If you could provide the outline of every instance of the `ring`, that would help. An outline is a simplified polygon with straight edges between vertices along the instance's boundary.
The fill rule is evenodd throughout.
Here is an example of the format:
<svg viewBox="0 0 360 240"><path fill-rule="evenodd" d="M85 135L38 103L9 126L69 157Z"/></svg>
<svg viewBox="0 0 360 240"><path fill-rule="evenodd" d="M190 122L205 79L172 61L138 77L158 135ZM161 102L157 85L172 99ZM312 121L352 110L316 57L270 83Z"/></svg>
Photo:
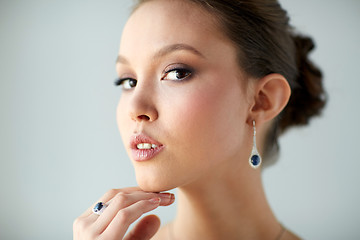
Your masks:
<svg viewBox="0 0 360 240"><path fill-rule="evenodd" d="M94 213L98 215L101 215L104 210L106 209L107 205L102 202L98 202L94 207L92 210L93 212Z"/></svg>

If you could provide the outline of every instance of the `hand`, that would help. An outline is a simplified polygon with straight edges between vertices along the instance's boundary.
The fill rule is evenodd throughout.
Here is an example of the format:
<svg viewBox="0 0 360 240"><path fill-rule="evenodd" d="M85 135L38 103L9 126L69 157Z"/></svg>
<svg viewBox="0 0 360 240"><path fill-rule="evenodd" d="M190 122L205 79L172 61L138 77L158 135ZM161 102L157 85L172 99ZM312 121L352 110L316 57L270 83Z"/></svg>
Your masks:
<svg viewBox="0 0 360 240"><path fill-rule="evenodd" d="M127 188L123 189L114 189L107 192L99 201L106 203L108 206L101 215L97 215L92 212L92 210L95 204L86 211L74 221L73 228L73 234L74 240L90 240L94 239L98 240L103 239L110 240L114 239L118 240L123 239L127 240L136 239L140 239L147 240L154 236L160 226L160 219L156 216L152 215L142 218L132 230L125 236L124 236L130 225L145 213L155 209L159 206L168 206L174 202L174 195L170 193L150 193L142 191L140 188Z"/></svg>

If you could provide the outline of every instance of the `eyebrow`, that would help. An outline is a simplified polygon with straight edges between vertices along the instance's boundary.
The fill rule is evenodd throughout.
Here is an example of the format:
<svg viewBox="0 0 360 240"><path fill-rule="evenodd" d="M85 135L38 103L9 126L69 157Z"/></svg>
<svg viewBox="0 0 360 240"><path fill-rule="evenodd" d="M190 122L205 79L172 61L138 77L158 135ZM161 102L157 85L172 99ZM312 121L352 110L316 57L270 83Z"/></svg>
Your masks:
<svg viewBox="0 0 360 240"><path fill-rule="evenodd" d="M205 58L205 56L195 48L189 45L185 44L173 44L164 47L154 54L153 59L156 59L161 58L173 52L177 51L181 51L183 50L191 52L196 55L202 58ZM116 63L120 63L129 65L129 61L123 56L119 54L116 60Z"/></svg>

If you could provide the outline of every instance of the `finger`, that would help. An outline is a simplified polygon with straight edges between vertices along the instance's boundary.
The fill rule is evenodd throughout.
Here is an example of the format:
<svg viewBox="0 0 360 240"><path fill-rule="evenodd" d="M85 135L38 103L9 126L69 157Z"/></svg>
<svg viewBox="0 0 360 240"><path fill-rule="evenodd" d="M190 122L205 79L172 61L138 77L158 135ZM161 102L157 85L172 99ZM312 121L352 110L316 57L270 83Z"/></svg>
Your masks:
<svg viewBox="0 0 360 240"><path fill-rule="evenodd" d="M97 202L103 202L105 203L109 201L117 194L121 192L125 193L126 194L142 191L139 187L127 187L129 188L117 189L112 189L107 192L100 198L96 202L81 215L78 217L80 218L88 216L91 214L92 214L92 210L94 206Z"/></svg>
<svg viewBox="0 0 360 240"><path fill-rule="evenodd" d="M152 238L156 233L158 230L160 226L160 220L157 216L153 215L149 215L141 219L136 225L127 235L124 239L125 240L148 240Z"/></svg>
<svg viewBox="0 0 360 240"><path fill-rule="evenodd" d="M74 236L79 233L84 231L92 233L96 233L94 230L94 222L98 219L99 215L93 214L92 210L95 205L95 203L93 206L87 209L84 213L74 220L73 224L74 232ZM136 187L131 187L129 188L117 189L113 189L109 191L101 197L98 201L107 202L113 198L114 196L120 192L126 193L130 193L143 192L140 188Z"/></svg>
<svg viewBox="0 0 360 240"><path fill-rule="evenodd" d="M105 239L122 239L130 225L131 224L143 215L143 214L155 209L160 205L160 198L154 198L149 200L142 200L135 203L126 208L124 208L117 212L116 216L114 218L105 230L101 236Z"/></svg>
<svg viewBox="0 0 360 240"><path fill-rule="evenodd" d="M173 194L167 193L152 193L138 192L130 194L119 193L115 195L113 199L110 200L107 207L103 213L99 216L93 214L88 217L96 221L95 231L99 233L103 232L115 217L120 210L129 206L137 202L144 200L149 200L155 198L160 198L160 205L165 206L169 205L173 203L175 198Z"/></svg>

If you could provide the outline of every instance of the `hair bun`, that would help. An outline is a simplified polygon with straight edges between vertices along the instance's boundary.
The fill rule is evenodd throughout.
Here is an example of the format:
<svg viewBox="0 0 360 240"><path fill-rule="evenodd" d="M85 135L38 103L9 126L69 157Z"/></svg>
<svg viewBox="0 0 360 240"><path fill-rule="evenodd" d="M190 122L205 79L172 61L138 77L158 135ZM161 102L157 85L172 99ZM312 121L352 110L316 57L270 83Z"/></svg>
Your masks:
<svg viewBox="0 0 360 240"><path fill-rule="evenodd" d="M297 78L295 80L296 85L294 87L288 104L283 111L279 124L281 133L291 126L302 125L306 125L312 117L320 114L326 103L326 96L322 80L322 74L319 68L313 64L313 63L308 57L309 53L313 50L315 46L313 40L309 37L297 35L298 36L293 36L296 54L296 62L298 70Z"/></svg>

